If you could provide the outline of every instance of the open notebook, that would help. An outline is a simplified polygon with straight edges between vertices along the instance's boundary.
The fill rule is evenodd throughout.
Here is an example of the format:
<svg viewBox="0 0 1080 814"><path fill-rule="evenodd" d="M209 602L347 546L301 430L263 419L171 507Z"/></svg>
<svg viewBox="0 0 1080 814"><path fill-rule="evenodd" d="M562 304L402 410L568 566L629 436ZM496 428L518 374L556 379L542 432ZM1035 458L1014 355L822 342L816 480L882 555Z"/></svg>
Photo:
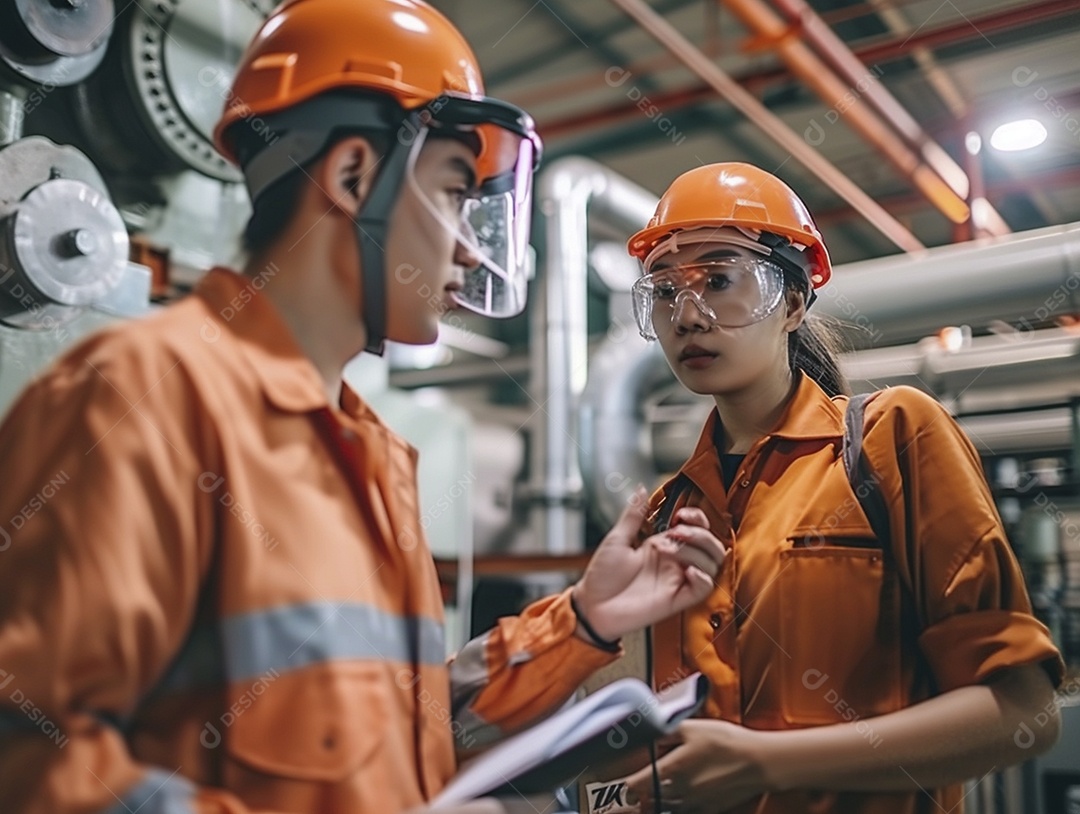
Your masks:
<svg viewBox="0 0 1080 814"><path fill-rule="evenodd" d="M533 727L505 740L468 764L431 803L432 807L448 806L489 795L534 794L548 791L574 778L587 768L601 765L674 730L677 724L700 709L708 692L708 680L699 673L695 673L655 695L643 681L632 678L618 680L559 712Z"/></svg>

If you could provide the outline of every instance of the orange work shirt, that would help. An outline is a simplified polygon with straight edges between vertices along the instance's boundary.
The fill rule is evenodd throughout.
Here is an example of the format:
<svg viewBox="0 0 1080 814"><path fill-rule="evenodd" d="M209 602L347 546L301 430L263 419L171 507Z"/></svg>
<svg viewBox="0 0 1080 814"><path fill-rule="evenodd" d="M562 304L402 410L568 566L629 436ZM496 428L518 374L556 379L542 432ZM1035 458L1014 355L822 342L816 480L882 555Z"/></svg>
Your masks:
<svg viewBox="0 0 1080 814"><path fill-rule="evenodd" d="M439 584L418 516L415 450L387 428L355 394L345 390L339 408L331 408L318 372L299 350L280 315L260 290L266 277L247 278L219 268L206 275L194 295L145 320L115 326L85 341L29 386L0 428L0 459L6 468L0 503L0 805L3 814L293 812L311 814L393 814L429 800L455 771L455 752L523 724L566 700L585 676L614 657L574 638L575 619L566 594L541 601L469 644L447 668Z"/></svg>
<svg viewBox="0 0 1080 814"><path fill-rule="evenodd" d="M711 596L697 607L656 627L654 677L657 687L696 669L713 683L705 714L762 730L779 730L855 721L873 748L873 718L958 687L980 683L1000 669L1042 662L1057 685L1065 668L1045 626L1033 616L1022 576L1006 537L976 451L952 417L934 399L909 386L884 390L866 406L863 448L890 508L892 556L886 559L848 481L840 453L847 397L830 398L805 374L778 425L750 448L729 488L724 486L716 443L718 415L714 409L693 453L680 470L691 484L675 500L704 510L716 535L731 547ZM960 810L961 786L952 786L923 793L840 793L831 807L813 806L814 814L910 814ZM808 811L815 795L794 791L755 801L740 810L769 814ZM653 510L660 509L673 480L653 496Z"/></svg>

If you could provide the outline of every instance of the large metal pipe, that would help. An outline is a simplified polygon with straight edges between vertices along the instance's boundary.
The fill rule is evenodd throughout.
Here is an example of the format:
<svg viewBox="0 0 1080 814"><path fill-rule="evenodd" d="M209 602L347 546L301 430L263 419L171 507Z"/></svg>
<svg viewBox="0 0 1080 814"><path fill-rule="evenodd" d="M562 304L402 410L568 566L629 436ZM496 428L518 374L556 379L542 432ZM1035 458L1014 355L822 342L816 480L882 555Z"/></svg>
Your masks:
<svg viewBox="0 0 1080 814"><path fill-rule="evenodd" d="M548 553L570 553L584 549L583 487L579 462L576 416L588 374L587 296L588 292L588 222L590 215L627 234L642 227L653 214L658 198L604 166L586 158L568 157L551 164L539 178L539 205L544 224L543 270L538 299L530 314L532 382L530 394L536 408L532 429L531 498L534 503L531 514L531 526Z"/></svg>
<svg viewBox="0 0 1080 814"><path fill-rule="evenodd" d="M1080 337L1060 330L1045 330L1018 342L1015 338L983 337L957 352L944 352L933 340L918 345L868 350L845 355L840 364L858 392L906 384L931 393L959 415L960 422L981 454L995 455L1066 449L1071 446L1072 410L1069 404L1080 399ZM651 426L646 406L675 378L658 346L620 339L609 339L596 353L582 407L582 462L589 504L601 521L612 522L637 482L656 486L664 474L674 471L692 450L701 425L712 406L709 398L689 397L674 406L664 406L664 417Z"/></svg>
<svg viewBox="0 0 1080 814"><path fill-rule="evenodd" d="M1017 322L1023 332L1046 320L1080 311L1080 222L989 239L980 242L939 247L916 254L891 256L837 267L832 283L821 290L816 310L867 329L854 337L871 337L875 345L891 345L915 340L951 325L985 326L996 320Z"/></svg>
<svg viewBox="0 0 1080 814"><path fill-rule="evenodd" d="M1062 403L1080 396L1080 337L1063 330L1033 330L1037 324L1080 311L1080 223L923 252L917 256L890 257L837 267L832 283L823 289L815 310L864 325L884 345L896 345L929 337L944 326L971 325L980 328L997 321L1018 323L1020 329L1010 336L978 338L956 353L947 353L933 342L920 346L880 347L854 354L844 360L844 367L860 390L905 382L929 391L970 413L1022 409L1029 412L963 418L976 445L985 452L1055 449L1070 445L1069 426L1064 409L1030 412L1036 406ZM677 449L653 449L653 442L671 445L664 435L649 434L643 408L651 393L673 379L663 356L623 337L610 337L597 352L582 407L589 431L581 452L591 476L585 486L589 500L608 520L633 481L659 479L657 460L672 461ZM687 406L686 415L700 415L700 408ZM675 443L692 443L693 439L683 433Z"/></svg>
<svg viewBox="0 0 1080 814"><path fill-rule="evenodd" d="M828 186L864 215L870 223L903 250L913 251L924 248L918 239L873 199L812 147L798 134L722 70L688 39L641 0L611 0L632 17L652 36L756 125Z"/></svg>

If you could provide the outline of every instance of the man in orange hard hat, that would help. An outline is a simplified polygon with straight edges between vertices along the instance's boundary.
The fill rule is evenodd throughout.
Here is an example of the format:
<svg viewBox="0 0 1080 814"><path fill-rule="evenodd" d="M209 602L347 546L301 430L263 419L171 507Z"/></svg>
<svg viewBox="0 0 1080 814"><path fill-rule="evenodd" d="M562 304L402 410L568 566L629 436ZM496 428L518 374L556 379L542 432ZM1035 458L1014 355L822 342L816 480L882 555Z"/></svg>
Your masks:
<svg viewBox="0 0 1080 814"><path fill-rule="evenodd" d="M635 546L645 500L628 507L575 587L531 606L467 646L446 666L439 585L418 517L414 451L340 381L344 363L363 349L379 353L383 342L432 343L441 313L462 306L493 317L518 313L524 305L530 188L541 145L527 114L484 95L475 57L454 27L428 5L410 0L290 0L269 17L244 55L216 137L220 150L240 163L253 201L244 273L214 268L190 297L148 320L111 327L68 353L26 390L0 429L0 458L8 468L0 503L0 623L0 810L6 814L72 814L76 812L389 814L424 805L455 771L455 746L475 746L522 727L564 702L587 674L618 656L620 635L687 608L707 595L723 552L698 509L685 509L671 529Z"/></svg>

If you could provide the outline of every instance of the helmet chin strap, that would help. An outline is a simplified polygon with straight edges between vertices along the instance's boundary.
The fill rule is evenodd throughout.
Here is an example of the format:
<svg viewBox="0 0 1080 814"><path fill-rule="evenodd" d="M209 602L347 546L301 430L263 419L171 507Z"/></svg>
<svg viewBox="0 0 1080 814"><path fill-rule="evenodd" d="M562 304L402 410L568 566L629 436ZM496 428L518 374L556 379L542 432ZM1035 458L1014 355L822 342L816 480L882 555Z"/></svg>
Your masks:
<svg viewBox="0 0 1080 814"><path fill-rule="evenodd" d="M367 341L365 351L381 356L385 348L387 308L387 275L385 251L391 216L404 182L406 169L412 141L405 143L395 137L368 195L353 219L361 263L361 301L360 314L366 329ZM418 121L414 113L405 120L417 127Z"/></svg>

